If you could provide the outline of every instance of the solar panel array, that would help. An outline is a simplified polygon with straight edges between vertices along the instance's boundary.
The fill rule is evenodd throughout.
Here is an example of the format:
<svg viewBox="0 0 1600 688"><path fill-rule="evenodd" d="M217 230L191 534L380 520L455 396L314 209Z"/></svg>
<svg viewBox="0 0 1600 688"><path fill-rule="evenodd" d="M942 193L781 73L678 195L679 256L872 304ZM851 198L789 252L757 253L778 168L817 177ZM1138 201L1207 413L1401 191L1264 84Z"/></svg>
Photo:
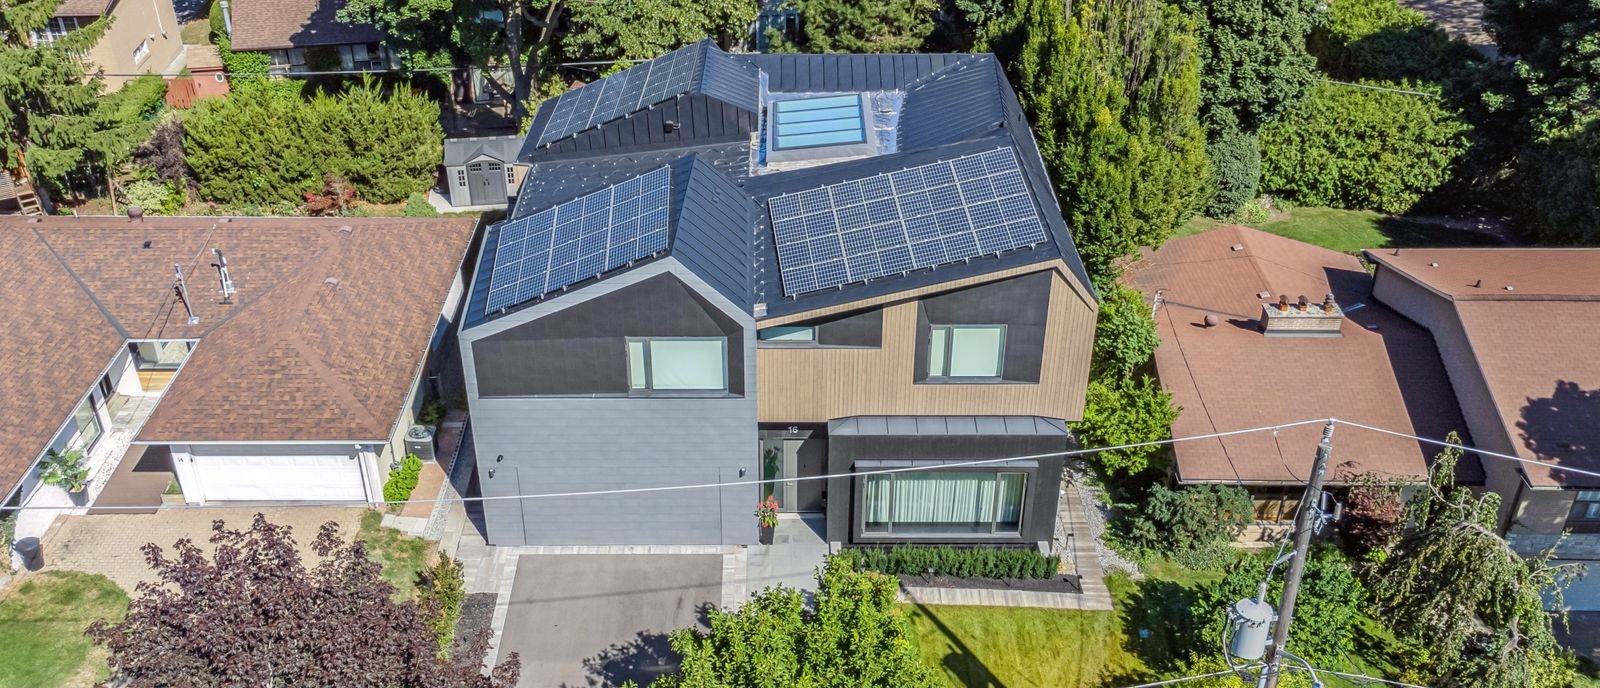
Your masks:
<svg viewBox="0 0 1600 688"><path fill-rule="evenodd" d="M674 95L689 91L701 48L697 44L680 49L561 95L553 106L553 112L538 140L541 145L564 137L592 126L615 119L663 101Z"/></svg>
<svg viewBox="0 0 1600 688"><path fill-rule="evenodd" d="M486 311L491 312L532 300L648 256L667 248L670 205L670 169L666 166L527 216L510 220L501 225L490 279Z"/></svg>
<svg viewBox="0 0 1600 688"><path fill-rule="evenodd" d="M784 294L792 296L1035 245L1047 241L1047 235L1012 149L999 149L775 197L768 201Z"/></svg>

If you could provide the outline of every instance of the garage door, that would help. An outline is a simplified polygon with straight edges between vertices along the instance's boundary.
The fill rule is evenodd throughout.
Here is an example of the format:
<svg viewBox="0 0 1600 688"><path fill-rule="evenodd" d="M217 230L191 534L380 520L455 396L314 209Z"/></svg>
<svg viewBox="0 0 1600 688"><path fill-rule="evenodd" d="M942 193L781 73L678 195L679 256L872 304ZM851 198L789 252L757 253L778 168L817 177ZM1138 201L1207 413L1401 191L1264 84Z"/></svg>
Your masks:
<svg viewBox="0 0 1600 688"><path fill-rule="evenodd" d="M366 497L359 462L355 457L341 455L194 455L194 464L203 486L206 501L364 501Z"/></svg>

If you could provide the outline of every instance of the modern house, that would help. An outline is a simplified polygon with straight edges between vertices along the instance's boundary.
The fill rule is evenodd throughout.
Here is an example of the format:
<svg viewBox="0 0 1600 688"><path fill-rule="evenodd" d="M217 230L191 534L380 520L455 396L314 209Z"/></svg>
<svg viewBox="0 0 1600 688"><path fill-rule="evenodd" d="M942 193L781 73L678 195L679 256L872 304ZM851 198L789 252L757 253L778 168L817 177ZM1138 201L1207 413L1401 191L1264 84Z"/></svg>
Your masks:
<svg viewBox="0 0 1600 688"><path fill-rule="evenodd" d="M35 45L50 43L73 31L103 19L110 23L105 32L84 58L88 63L106 74L104 82L107 91L114 91L141 74L176 74L183 69L184 50L172 0L63 0L44 29L34 32L31 37Z"/></svg>
<svg viewBox="0 0 1600 688"><path fill-rule="evenodd" d="M1081 417L1098 300L1081 265L1017 99L992 55L736 55L703 41L578 88L539 106L519 158L531 168L508 218L487 231L460 332L488 538L494 544L742 544L756 541L755 505L770 492L785 511L826 512L826 540L839 545L906 542L1049 545L1056 525L1063 458L1049 455L1076 446L1066 424ZM507 496L707 484L697 489L518 499Z"/></svg>
<svg viewBox="0 0 1600 688"><path fill-rule="evenodd" d="M1192 436L1310 419L1331 417L1435 438L1464 427L1430 333L1372 299L1372 281L1355 257L1245 227L1230 226L1170 240L1156 251L1147 250L1125 277L1152 301L1161 344L1153 356L1157 374L1181 411L1172 428L1172 436ZM1173 444L1175 480L1181 484L1227 484L1245 487L1255 501L1257 527L1247 535L1273 535L1292 522L1310 472L1322 426L1316 424ZM1352 428L1342 428L1335 434L1328 483L1336 487L1359 475L1406 482L1423 482L1436 449L1415 441ZM1466 482L1483 482L1476 461L1463 461L1457 477Z"/></svg>
<svg viewBox="0 0 1600 688"><path fill-rule="evenodd" d="M425 397L427 379L437 365L429 356L447 334L466 286L461 267L475 221L330 218L14 218L0 220L0 265L16 278L0 286L0 348L16 366L0 385L0 436L13 450L0 460L0 508L18 511L18 537L39 536L59 511L28 507L113 506L156 509L173 481L190 505L230 501L378 501L389 465L405 453L404 435ZM41 482L36 466L49 449L81 451L90 474L87 493L77 497Z"/></svg>
<svg viewBox="0 0 1600 688"><path fill-rule="evenodd" d="M1475 447L1534 461L1600 473L1600 249L1384 249L1365 252L1376 268L1374 293L1378 300L1433 332ZM1500 527L1509 541L1523 554L1538 553L1560 542L1558 557L1591 560L1600 555L1600 478L1501 459L1483 459L1487 488L1501 495Z"/></svg>
<svg viewBox="0 0 1600 688"><path fill-rule="evenodd" d="M267 52L271 61L270 70L276 73L294 73L328 71L386 71L394 65L392 56L382 43L386 35L373 25L341 22L336 15L345 5L344 0L234 0L222 5L233 51Z"/></svg>
<svg viewBox="0 0 1600 688"><path fill-rule="evenodd" d="M522 145L522 138L518 136L448 138L444 140L443 159L444 187L447 191L450 205L456 207L505 206L515 195L528 170L528 166L518 162L517 157Z"/></svg>

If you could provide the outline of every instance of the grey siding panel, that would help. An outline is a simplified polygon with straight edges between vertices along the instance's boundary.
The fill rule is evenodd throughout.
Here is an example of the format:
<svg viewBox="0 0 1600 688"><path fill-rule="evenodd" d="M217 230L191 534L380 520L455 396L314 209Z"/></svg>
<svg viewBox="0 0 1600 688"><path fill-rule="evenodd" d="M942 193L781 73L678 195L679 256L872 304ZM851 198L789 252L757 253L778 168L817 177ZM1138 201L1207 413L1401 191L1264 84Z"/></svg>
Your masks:
<svg viewBox="0 0 1600 688"><path fill-rule="evenodd" d="M699 92L721 100L732 106L753 112L759 109L759 72L747 62L737 57L724 53L707 43L705 56L702 60Z"/></svg>
<svg viewBox="0 0 1600 688"><path fill-rule="evenodd" d="M749 239L748 233L758 211L753 202L735 185L705 162L696 158L686 161L686 182L675 186L684 189L672 250L673 255L741 309L748 311L753 301Z"/></svg>
<svg viewBox="0 0 1600 688"><path fill-rule="evenodd" d="M911 150L935 147L969 139L996 128L1006 120L1001 97L1000 75L987 59L971 58L931 75L908 90L898 125L897 140L902 149Z"/></svg>

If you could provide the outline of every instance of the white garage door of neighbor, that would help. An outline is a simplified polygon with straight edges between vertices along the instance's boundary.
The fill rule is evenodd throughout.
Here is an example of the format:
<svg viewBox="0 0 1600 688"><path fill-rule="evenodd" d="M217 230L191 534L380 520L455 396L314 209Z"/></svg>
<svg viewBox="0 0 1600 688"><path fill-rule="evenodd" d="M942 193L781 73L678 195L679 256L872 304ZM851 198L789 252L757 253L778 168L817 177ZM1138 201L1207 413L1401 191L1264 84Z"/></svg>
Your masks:
<svg viewBox="0 0 1600 688"><path fill-rule="evenodd" d="M202 483L206 501L362 501L366 498L358 459L341 455L196 455L194 463Z"/></svg>

